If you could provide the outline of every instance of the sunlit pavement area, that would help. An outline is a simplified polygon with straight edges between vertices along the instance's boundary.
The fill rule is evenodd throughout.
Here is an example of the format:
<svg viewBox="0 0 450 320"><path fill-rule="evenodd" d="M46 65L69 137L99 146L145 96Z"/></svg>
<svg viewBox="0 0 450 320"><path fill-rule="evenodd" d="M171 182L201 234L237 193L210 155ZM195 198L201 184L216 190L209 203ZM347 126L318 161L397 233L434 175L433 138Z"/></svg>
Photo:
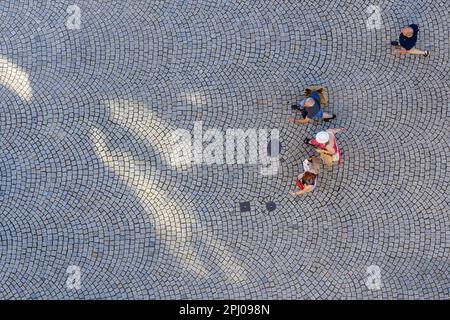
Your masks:
<svg viewBox="0 0 450 320"><path fill-rule="evenodd" d="M450 95L449 0L398 0L373 2L379 7L381 20L378 28L366 24L371 15L368 1L257 0L77 1L81 16L79 28L73 28L71 1L0 1L0 299L448 299L450 286L449 137ZM170 162L170 134L177 129L191 130L201 120L204 129L279 129L282 148L279 171L272 175L262 175L258 164L196 164L176 166ZM347 128L338 138L344 153L342 166L321 172L317 190L303 197L289 196L303 159L315 152L302 141L324 128ZM292 114L290 105L300 98L305 85L320 84L329 89L329 111L337 114L336 121L302 126L286 122ZM417 22L420 29L417 47L432 52L430 57L391 54L390 41L397 38L402 26Z"/></svg>

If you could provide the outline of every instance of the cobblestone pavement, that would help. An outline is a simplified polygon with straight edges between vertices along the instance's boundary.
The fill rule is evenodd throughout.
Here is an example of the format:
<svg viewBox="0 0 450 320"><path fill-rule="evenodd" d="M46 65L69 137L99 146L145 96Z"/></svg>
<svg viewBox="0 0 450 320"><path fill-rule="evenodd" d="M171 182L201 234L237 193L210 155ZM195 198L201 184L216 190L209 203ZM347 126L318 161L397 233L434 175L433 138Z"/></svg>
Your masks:
<svg viewBox="0 0 450 320"><path fill-rule="evenodd" d="M450 286L449 151L450 81L449 0L364 1L360 0L258 0L76 1L81 11L81 29L74 29L76 11L67 10L72 1L11 1L0 1L0 109L0 299L69 299L73 298L136 299L249 299L448 299ZM195 121L202 121L204 129L256 128L279 129L282 146L278 174L262 176L258 165L197 164L177 166L170 164L170 134L178 128L192 130ZM303 197L288 196L303 159L313 151L302 143L303 139L326 127L344 127L348 130L337 137L345 153L342 166L322 172L317 190ZM329 110L339 115L334 123L299 126L287 122L291 106L307 84L321 84L329 88ZM417 47L431 50L431 57L392 55L389 43L397 37L401 26L415 22L421 29ZM367 29L370 4L380 6L381 28ZM380 273L367 274L369 266L379 266ZM273 202L277 208L266 209L266 202Z"/></svg>

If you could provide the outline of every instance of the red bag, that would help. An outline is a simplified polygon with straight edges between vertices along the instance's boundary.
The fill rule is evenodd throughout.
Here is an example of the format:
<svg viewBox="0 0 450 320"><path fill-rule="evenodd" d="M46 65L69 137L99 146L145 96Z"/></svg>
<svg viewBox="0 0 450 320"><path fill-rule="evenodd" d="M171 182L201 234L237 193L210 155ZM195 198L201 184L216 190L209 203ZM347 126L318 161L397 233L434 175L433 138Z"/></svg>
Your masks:
<svg viewBox="0 0 450 320"><path fill-rule="evenodd" d="M301 190L305 189L304 188L304 185L302 184L301 179L298 179L296 183L296 186Z"/></svg>

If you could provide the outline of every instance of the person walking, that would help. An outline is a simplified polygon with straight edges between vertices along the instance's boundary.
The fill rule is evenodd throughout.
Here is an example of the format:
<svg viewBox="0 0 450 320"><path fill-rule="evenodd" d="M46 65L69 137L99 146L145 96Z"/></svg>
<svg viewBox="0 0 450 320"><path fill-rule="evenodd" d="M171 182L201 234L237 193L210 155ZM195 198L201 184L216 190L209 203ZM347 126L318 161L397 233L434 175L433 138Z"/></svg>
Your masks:
<svg viewBox="0 0 450 320"><path fill-rule="evenodd" d="M320 156L316 156L303 160L303 168L304 172L298 175L296 185L297 191L290 191L290 195L296 196L305 194L312 191L316 188L317 184L317 180L320 169Z"/></svg>
<svg viewBox="0 0 450 320"><path fill-rule="evenodd" d="M306 138L304 142L315 147L317 147L315 151L319 153L320 158L328 168L332 167L334 163L341 164L342 153L338 146L335 134L345 130L340 128L338 129L327 129L326 131L322 131L316 134L315 138L311 139Z"/></svg>
<svg viewBox="0 0 450 320"><path fill-rule="evenodd" d="M321 99L320 94L316 91L312 91L309 96L309 97L300 101L290 107L294 110L297 110L301 112L303 119L297 119L293 117L289 117L287 121L291 122L303 124L316 120L323 120L326 122L336 118L336 115L327 113L328 112L323 112L321 105Z"/></svg>
<svg viewBox="0 0 450 320"><path fill-rule="evenodd" d="M401 29L401 33L399 37L399 41L392 41L391 44L394 48L396 53L403 54L410 54L421 55L425 57L429 56L429 51L425 51L414 49L418 38L419 27L416 24L412 24Z"/></svg>

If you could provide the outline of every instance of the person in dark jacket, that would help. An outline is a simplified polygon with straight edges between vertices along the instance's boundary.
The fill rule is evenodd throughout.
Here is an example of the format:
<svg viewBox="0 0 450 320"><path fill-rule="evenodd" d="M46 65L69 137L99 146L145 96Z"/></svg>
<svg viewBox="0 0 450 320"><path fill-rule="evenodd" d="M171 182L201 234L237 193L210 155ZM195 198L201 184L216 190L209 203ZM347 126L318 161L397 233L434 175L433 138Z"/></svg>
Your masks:
<svg viewBox="0 0 450 320"><path fill-rule="evenodd" d="M288 121L296 123L305 124L314 120L323 120L327 122L331 120L336 118L336 115L327 113L322 110L320 103L321 103L321 99L320 94L316 91L312 91L308 98L302 100L297 102L297 104L290 106L294 110L298 110L301 112L303 119L298 120L292 117L288 117Z"/></svg>
<svg viewBox="0 0 450 320"><path fill-rule="evenodd" d="M395 48L395 52L402 54L406 53L413 54L422 55L426 57L429 56L429 51L425 51L414 49L418 38L419 27L415 24L412 24L401 29L401 33L399 37L399 41L392 41L391 44Z"/></svg>

